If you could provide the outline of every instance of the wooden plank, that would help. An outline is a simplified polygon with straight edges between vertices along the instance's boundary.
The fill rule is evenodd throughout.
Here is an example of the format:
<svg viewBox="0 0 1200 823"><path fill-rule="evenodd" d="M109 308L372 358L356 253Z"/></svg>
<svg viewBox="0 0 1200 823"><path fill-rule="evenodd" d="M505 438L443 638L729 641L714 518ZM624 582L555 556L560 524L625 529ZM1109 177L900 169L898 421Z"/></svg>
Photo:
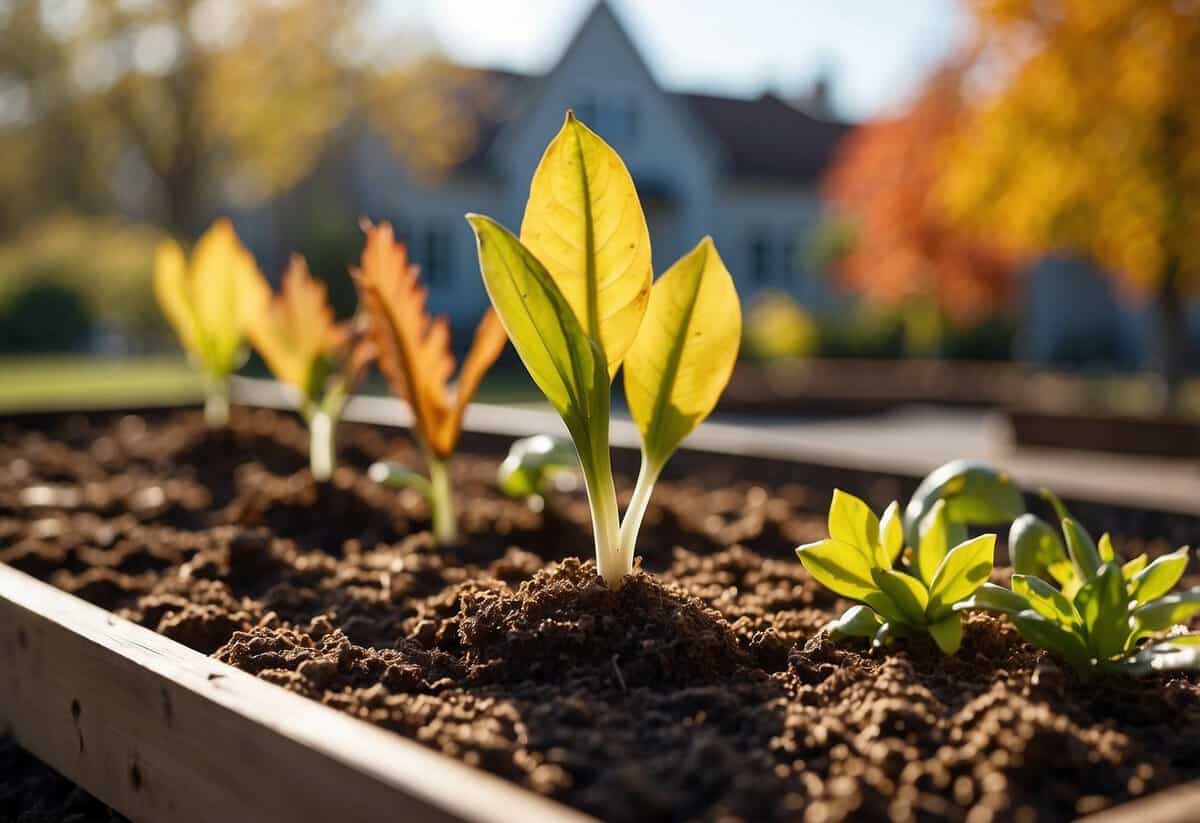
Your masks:
<svg viewBox="0 0 1200 823"><path fill-rule="evenodd" d="M948 460L956 457L985 459L1007 468L1029 492L1048 486L1064 497L1126 507L1200 516L1200 473L1194 460L1056 450L1018 451L1005 450L1001 436L990 454L947 453L908 442L897 443L895 448L885 448L874 438L855 437L852 431L832 432L827 425L799 426L781 429L764 426L705 421L684 441L684 451L729 454L867 472L920 478ZM541 433L567 435L560 417L548 408L523 408L472 403L465 416L465 431L515 437ZM355 396L344 412L347 420L380 425L408 426L412 419L406 403L395 398ZM274 381L237 378L234 385L235 399L249 405L281 409L295 408L295 391ZM610 426L610 442L619 449L640 450L640 436L631 420L615 414ZM860 418L856 425L871 425Z"/></svg>
<svg viewBox="0 0 1200 823"><path fill-rule="evenodd" d="M1140 799L1080 818L1078 823L1147 823L1194 823L1200 819L1200 782L1195 781L1166 789Z"/></svg>
<svg viewBox="0 0 1200 823"><path fill-rule="evenodd" d="M0 728L10 731L22 746L134 821L285 821L289 823L397 819L409 821L586 821L590 818L376 727L230 667L0 564Z"/></svg>

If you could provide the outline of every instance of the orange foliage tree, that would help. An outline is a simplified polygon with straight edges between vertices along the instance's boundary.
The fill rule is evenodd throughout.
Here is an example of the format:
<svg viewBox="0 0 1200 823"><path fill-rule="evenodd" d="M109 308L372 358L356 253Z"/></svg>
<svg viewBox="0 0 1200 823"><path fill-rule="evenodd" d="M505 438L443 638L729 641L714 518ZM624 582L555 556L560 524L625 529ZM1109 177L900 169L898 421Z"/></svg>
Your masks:
<svg viewBox="0 0 1200 823"><path fill-rule="evenodd" d="M869 299L893 305L932 300L946 317L959 325L972 325L1008 307L1014 292L1014 271L1021 258L1010 249L954 225L932 194L943 172L946 143L962 122L965 109L962 93L965 60L954 61L932 77L911 107L898 117L868 122L849 135L825 180L825 194L853 223L853 241L837 263L841 282Z"/></svg>
<svg viewBox="0 0 1200 823"><path fill-rule="evenodd" d="M1123 283L1158 301L1161 312L1157 345L1158 365L1172 383L1186 364L1184 299L1200 282L1200 52L1200 3L1190 0L974 0L986 70L995 91L980 98L978 110L952 147L950 167L940 184L940 197L958 219L1034 248L1073 250L1120 274Z"/></svg>

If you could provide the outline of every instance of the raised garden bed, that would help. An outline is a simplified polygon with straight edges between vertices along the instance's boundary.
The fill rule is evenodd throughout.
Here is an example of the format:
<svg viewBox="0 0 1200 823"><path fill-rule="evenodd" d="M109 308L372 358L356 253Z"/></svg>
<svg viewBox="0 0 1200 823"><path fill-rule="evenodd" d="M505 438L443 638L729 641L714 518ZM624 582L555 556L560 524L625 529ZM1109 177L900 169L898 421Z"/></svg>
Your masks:
<svg viewBox="0 0 1200 823"><path fill-rule="evenodd" d="M1135 378L1111 382L1062 373L1040 371L1009 363L962 363L931 360L885 361L866 360L800 359L767 363L740 361L721 401L722 410L733 413L775 416L810 416L876 414L912 404L1001 410L1004 414L1014 445L1020 448L1053 448L1186 458L1200 457L1200 420L1193 415L1159 415L1133 413L1140 403L1123 395L1150 391ZM1125 405L1113 403L1121 397Z"/></svg>
<svg viewBox="0 0 1200 823"><path fill-rule="evenodd" d="M599 586L591 569L588 512L582 499L562 499L541 515L496 494L492 479L509 435L470 433L455 468L466 536L462 544L439 549L428 538L428 513L418 496L379 488L362 473L375 457L416 458L402 433L360 423L344 427L344 466L326 487L308 477L305 432L292 416L268 410L237 412L229 435L209 435L194 410L12 417L0 426L0 605L0 722L34 753L134 819L369 819L406 812L414 819L565 819L568 807L606 819L1061 819L1129 801L1200 778L1200 686L1193 675L1084 686L992 616L970 616L961 653L948 659L920 643L873 655L861 644L834 646L815 632L846 605L810 580L791 553L795 544L821 536L831 486L852 487L877 504L910 492L916 477L687 449L671 463L651 505L640 546L646 571L616 595ZM1159 553L1200 536L1198 518L1074 501L1071 506L1095 531L1111 530L1123 550ZM634 455L618 455L619 487L627 495ZM522 434L545 421L513 414L509 431ZM1138 819L1172 819L1162 803ZM395 406L363 406L365 418Z"/></svg>
<svg viewBox="0 0 1200 823"><path fill-rule="evenodd" d="M1180 458L1200 458L1200 420L1171 417L1154 418L1137 416L1055 412L1021 409L1012 409L1005 412L1017 447L1079 449L1143 455L1162 455Z"/></svg>
<svg viewBox="0 0 1200 823"><path fill-rule="evenodd" d="M721 400L721 409L731 412L774 415L868 414L887 411L903 405L926 404L978 408L1001 407L1020 390L1027 377L1027 370L1012 363L961 363L936 360L879 360L806 358L771 362L740 361Z"/></svg>

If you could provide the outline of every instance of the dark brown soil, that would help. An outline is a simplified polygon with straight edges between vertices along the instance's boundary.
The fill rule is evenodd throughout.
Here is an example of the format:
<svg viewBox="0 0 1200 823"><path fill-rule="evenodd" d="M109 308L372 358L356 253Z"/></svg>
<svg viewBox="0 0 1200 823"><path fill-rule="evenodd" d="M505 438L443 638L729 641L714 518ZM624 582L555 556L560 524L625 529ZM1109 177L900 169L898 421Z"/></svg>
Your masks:
<svg viewBox="0 0 1200 823"><path fill-rule="evenodd" d="M11 739L0 737L0 821L7 823L120 823L126 819L18 747Z"/></svg>
<svg viewBox="0 0 1200 823"><path fill-rule="evenodd" d="M559 498L542 515L497 495L492 485L497 459L463 454L454 463L465 540L437 548L429 538L427 509L416 494L379 488L362 471L374 457L416 458L404 434L346 425L342 438L345 465L327 486L314 485L305 467L305 433L295 418L270 412L242 412L227 435L208 435L196 414L30 418L0 423L0 559L205 653L608 820L1059 820L1200 777L1200 685L1194 676L1086 685L1023 643L1005 623L980 615L968 619L962 652L950 660L920 643L873 655L860 643L836 648L816 631L845 605L810 581L792 554L795 544L823 536L829 484L791 481L788 468L682 455L655 492L640 544L644 567L619 593L606 590L593 573L589 515L583 499ZM1089 526L1114 529L1118 546L1130 552L1144 546L1123 537L1150 527L1164 538L1145 545L1154 553L1200 538L1196 520L1078 507ZM0 813L14 815L42 800L0 779ZM899 481L876 478L854 487L880 505L905 489Z"/></svg>

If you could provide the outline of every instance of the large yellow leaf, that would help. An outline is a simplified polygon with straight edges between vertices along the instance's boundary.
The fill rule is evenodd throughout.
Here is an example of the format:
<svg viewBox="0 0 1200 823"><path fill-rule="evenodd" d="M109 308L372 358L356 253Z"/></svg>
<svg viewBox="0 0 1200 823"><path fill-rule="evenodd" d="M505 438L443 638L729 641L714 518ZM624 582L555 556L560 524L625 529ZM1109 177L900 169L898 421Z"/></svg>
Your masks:
<svg viewBox="0 0 1200 823"><path fill-rule="evenodd" d="M480 323L453 399L446 386L456 367L450 348L450 332L446 318L431 318L426 309L426 289L419 284L418 269L409 262L405 245L394 240L392 227L387 223L369 227L360 267L353 273L382 370L394 390L411 405L419 438L436 457L444 459L452 453L459 438L463 413L485 374L498 357L506 341L504 330L488 310Z"/></svg>
<svg viewBox="0 0 1200 823"><path fill-rule="evenodd" d="M625 361L625 391L630 410L640 429L647 458L662 465L682 440L712 411L732 372L741 339L741 309L733 281L708 236L670 268L653 286L645 319Z"/></svg>
<svg viewBox="0 0 1200 823"><path fill-rule="evenodd" d="M202 235L193 252L190 265L185 262L182 252L173 244L164 244L156 256L156 292L164 312L178 333L183 344L208 372L218 376L227 375L236 367L247 324L263 310L270 296L270 290L262 276L252 255L241 243L228 219L220 218Z"/></svg>
<svg viewBox="0 0 1200 823"><path fill-rule="evenodd" d="M319 358L332 355L342 345L344 334L335 321L333 312L327 301L327 289L324 283L311 276L303 258L294 254L283 277L281 291L258 316L249 321L248 336L277 378L294 386L309 395L320 392L323 387L311 385Z"/></svg>
<svg viewBox="0 0 1200 823"><path fill-rule="evenodd" d="M482 215L470 214L466 217L476 234L481 273L489 297L518 353L535 383L569 426L585 427L593 398L607 398L606 369L596 343L588 337L552 278L540 263L518 239L492 219Z"/></svg>
<svg viewBox="0 0 1200 823"><path fill-rule="evenodd" d="M199 358L202 352L200 333L192 305L186 258L178 244L172 240L165 240L156 248L154 266L154 284L156 296L161 309L178 337L185 350Z"/></svg>
<svg viewBox="0 0 1200 823"><path fill-rule="evenodd" d="M588 335L599 342L605 355L611 379L636 337L645 312L652 279L651 247L647 225L632 179L620 157L603 140L568 112L563 127L547 148L533 176L520 234L521 242L548 271Z"/></svg>

